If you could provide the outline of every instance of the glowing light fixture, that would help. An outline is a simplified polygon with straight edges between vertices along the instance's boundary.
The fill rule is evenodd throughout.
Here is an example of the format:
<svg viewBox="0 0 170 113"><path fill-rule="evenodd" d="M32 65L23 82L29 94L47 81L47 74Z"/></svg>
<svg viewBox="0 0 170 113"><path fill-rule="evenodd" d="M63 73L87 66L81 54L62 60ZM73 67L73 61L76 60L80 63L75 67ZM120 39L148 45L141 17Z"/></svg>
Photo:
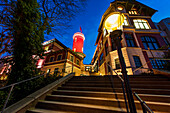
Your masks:
<svg viewBox="0 0 170 113"><path fill-rule="evenodd" d="M113 12L115 13L111 13L106 19L104 25L106 29L110 32L121 28L122 23L123 25L124 19L125 18L123 13L117 12Z"/></svg>

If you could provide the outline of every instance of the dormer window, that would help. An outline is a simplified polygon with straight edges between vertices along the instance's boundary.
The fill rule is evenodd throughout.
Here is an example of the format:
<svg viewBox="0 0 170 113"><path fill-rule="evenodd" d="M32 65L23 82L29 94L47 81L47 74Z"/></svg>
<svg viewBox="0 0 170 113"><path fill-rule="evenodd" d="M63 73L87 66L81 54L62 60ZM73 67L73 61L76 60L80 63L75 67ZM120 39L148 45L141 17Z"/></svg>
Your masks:
<svg viewBox="0 0 170 113"><path fill-rule="evenodd" d="M129 10L129 14L132 15L137 15L138 13L136 9L137 8L133 8L130 12Z"/></svg>
<svg viewBox="0 0 170 113"><path fill-rule="evenodd" d="M147 21L148 20L140 19L135 19L133 20L135 28L138 29L150 29L149 25Z"/></svg>

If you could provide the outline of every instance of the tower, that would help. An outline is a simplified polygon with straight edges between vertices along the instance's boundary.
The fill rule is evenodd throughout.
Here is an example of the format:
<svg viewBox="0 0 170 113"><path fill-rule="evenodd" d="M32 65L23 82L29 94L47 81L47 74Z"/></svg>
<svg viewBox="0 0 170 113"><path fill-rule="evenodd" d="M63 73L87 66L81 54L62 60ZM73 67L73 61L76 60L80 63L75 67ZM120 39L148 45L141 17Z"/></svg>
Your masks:
<svg viewBox="0 0 170 113"><path fill-rule="evenodd" d="M73 46L72 50L75 52L79 52L83 53L83 47L85 38L83 33L82 32L78 32L74 34L73 37Z"/></svg>

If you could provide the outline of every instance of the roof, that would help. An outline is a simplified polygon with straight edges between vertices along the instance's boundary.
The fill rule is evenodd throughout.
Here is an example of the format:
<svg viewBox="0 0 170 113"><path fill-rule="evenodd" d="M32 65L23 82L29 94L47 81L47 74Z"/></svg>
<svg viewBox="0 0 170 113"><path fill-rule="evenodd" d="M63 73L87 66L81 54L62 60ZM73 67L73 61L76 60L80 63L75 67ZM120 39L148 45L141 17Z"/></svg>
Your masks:
<svg viewBox="0 0 170 113"><path fill-rule="evenodd" d="M115 7L120 4L124 6L127 12L131 10L134 6L137 7L138 12L139 11L143 10L142 11L146 13L145 15L147 16L151 16L156 12L158 11L154 9L139 2L135 0L116 0L112 2L111 1L110 5L103 15L100 23L98 31L99 33L97 37L97 39L95 43L95 45L97 44L100 38L100 34L102 33L103 25L106 18L111 12L116 12L116 11Z"/></svg>

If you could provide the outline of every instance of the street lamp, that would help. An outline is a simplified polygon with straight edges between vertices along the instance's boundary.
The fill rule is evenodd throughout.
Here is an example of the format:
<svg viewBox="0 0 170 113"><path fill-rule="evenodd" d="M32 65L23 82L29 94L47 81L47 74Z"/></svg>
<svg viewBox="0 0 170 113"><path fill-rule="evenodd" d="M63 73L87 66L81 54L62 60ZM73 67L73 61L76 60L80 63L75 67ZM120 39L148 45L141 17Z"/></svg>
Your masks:
<svg viewBox="0 0 170 113"><path fill-rule="evenodd" d="M130 109L130 113L136 113L136 109L133 97L132 91L130 86L129 79L127 75L126 67L124 59L122 54L121 47L121 43L120 43L122 39L121 37L122 33L122 30L121 30L123 22L124 22L124 17L123 13L118 12L114 12L107 16L107 17L104 23L105 26L104 26L110 34L110 38L112 38L116 46L119 58L120 65L122 70L122 73L124 80L125 87L127 95L129 107Z"/></svg>

